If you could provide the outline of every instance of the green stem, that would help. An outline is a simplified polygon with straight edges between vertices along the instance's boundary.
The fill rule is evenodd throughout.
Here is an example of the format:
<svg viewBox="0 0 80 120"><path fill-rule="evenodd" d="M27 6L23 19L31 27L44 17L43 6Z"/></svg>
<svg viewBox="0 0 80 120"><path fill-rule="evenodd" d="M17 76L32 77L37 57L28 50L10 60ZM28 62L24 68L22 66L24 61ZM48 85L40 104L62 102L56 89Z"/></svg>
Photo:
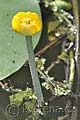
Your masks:
<svg viewBox="0 0 80 120"><path fill-rule="evenodd" d="M76 45L76 49L75 56L76 65L76 69L77 71L76 72L78 76L76 90L77 95L79 91L80 75L80 56L78 54L80 50L80 46L79 33L79 11L78 4L78 0L72 0L73 8L74 15L75 19L75 23L77 31L76 36L76 43L75 41Z"/></svg>
<svg viewBox="0 0 80 120"><path fill-rule="evenodd" d="M73 51L71 50L69 54L70 54L70 68L69 81L69 88L71 91L74 81L75 69L75 64Z"/></svg>
<svg viewBox="0 0 80 120"><path fill-rule="evenodd" d="M76 27L77 30L75 42L76 46L75 57L76 69L77 79L75 83L76 83L76 86L75 89L76 87L75 92L77 94L79 94L80 80L80 56L78 54L80 50L80 46L79 33L79 10L78 5L79 1L77 0L72 0L73 8L73 10L75 21L74 20ZM79 117L80 111L80 107L79 102L80 104L80 99L77 99L77 102L75 99L72 104L72 105L76 106L76 111L71 113L73 114L72 115L71 120L75 119L73 120L79 120L80 118Z"/></svg>
<svg viewBox="0 0 80 120"><path fill-rule="evenodd" d="M28 55L29 61L30 70L32 78L34 90L35 94L36 92L37 100L40 107L44 101L42 92L39 79L36 67L34 54L32 42L32 38L33 37L29 36L24 37L26 38L26 42Z"/></svg>

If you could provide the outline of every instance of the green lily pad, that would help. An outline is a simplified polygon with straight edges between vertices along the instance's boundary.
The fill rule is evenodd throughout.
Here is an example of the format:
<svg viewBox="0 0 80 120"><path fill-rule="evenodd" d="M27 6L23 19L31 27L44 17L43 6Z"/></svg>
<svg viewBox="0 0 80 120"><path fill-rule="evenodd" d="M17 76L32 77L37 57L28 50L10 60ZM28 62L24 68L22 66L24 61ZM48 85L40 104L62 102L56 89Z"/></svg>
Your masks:
<svg viewBox="0 0 80 120"><path fill-rule="evenodd" d="M11 24L12 17L18 12L21 11L32 11L37 12L40 16L40 10L37 0L0 0L0 80L2 80L7 77L9 76L21 68L23 65L28 59L27 55L26 44L25 37L18 34L12 31ZM34 35L32 39L33 39L33 47L35 48L39 40L41 33L42 32L40 32L35 35Z"/></svg>

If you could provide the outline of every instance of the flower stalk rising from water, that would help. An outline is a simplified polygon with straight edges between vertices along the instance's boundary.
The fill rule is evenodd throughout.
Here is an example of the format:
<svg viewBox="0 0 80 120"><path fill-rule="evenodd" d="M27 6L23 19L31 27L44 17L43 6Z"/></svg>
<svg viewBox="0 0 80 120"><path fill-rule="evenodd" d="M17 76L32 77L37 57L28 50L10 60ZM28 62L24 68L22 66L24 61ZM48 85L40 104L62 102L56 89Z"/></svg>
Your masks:
<svg viewBox="0 0 80 120"><path fill-rule="evenodd" d="M27 48L28 55L29 61L30 70L32 78L34 89L35 94L36 92L37 100L40 107L44 101L42 92L39 79L36 67L34 54L32 42L32 35L36 34L38 32L42 29L42 23L41 19L37 13L33 12L18 12L14 17L13 15L12 22L12 28L14 31L19 33L25 36Z"/></svg>

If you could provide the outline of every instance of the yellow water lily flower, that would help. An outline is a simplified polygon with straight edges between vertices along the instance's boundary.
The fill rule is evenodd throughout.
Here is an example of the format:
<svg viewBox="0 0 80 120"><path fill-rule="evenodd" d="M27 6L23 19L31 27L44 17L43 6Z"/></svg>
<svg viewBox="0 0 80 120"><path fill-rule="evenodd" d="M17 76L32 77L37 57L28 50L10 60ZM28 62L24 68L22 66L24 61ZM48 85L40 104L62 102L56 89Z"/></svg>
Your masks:
<svg viewBox="0 0 80 120"><path fill-rule="evenodd" d="M18 12L14 17L13 15L12 22L12 28L15 32L22 33L20 34L31 36L38 32L42 29L42 23L41 19L37 13L33 12Z"/></svg>

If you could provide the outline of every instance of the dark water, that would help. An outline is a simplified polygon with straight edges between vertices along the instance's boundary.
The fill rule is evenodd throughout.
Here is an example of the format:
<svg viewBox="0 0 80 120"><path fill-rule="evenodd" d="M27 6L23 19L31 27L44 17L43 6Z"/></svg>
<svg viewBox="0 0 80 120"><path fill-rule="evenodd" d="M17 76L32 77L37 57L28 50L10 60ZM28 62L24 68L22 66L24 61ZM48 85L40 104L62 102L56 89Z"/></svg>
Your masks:
<svg viewBox="0 0 80 120"><path fill-rule="evenodd" d="M52 106L53 106L54 111L49 111L47 115L47 119L43 118L43 120L80 120L80 109L79 105L80 107L79 101L80 103L80 99L76 100L77 101L72 100L72 105L75 101L77 107L79 108L77 112L76 111L76 108L75 111L74 110L73 114L72 118L63 119L65 108L66 103L67 101L66 97L63 96L63 97L53 100L52 98L52 101L49 101L49 107ZM26 88L27 82L29 83L28 87L32 87L32 83L30 74L29 67L23 66L21 69L6 79L5 81L10 80L12 85L16 87L17 88L23 89L24 90ZM7 104L8 106L10 102L9 101L9 96L10 94L4 90L3 91L1 87L0 90L0 120L7 120L7 116L6 118L5 115ZM47 59L46 67L54 60L56 60L58 54L60 54L61 50L61 45L57 45L59 46L50 49L44 54L42 56ZM64 67L62 62L61 65L57 65L57 67L51 70L49 74L52 76L53 76L57 79L55 80L60 80L58 81L64 80ZM38 45L35 50L35 52L36 52L45 46L48 42L47 27L47 23L46 18L45 18L43 31L41 39ZM8 118L8 120L25 120L26 116L26 114L22 112L22 108L19 108L20 113L18 117L14 118ZM51 96L50 92L45 90L44 88L43 90L44 96L46 100L50 98ZM57 111L58 108L62 108L61 111ZM78 112L78 118L76 118L76 112L77 114ZM79 1L79 6L80 4L80 0Z"/></svg>

